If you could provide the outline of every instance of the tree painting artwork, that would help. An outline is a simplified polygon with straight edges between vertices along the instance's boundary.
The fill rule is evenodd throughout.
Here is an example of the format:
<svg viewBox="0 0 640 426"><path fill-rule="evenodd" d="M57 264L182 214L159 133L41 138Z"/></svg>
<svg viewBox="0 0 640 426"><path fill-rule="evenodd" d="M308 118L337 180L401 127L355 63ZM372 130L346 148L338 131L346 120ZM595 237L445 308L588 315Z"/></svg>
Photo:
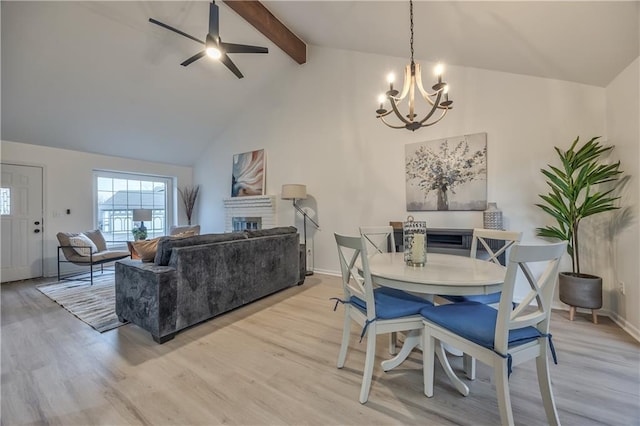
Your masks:
<svg viewBox="0 0 640 426"><path fill-rule="evenodd" d="M454 211L485 210L487 205L487 133L479 133L405 145L406 168L406 202L408 211Z"/></svg>
<svg viewBox="0 0 640 426"><path fill-rule="evenodd" d="M249 152L233 155L232 180L232 187L231 196L234 197L264 195L265 185L265 153L263 149Z"/></svg>

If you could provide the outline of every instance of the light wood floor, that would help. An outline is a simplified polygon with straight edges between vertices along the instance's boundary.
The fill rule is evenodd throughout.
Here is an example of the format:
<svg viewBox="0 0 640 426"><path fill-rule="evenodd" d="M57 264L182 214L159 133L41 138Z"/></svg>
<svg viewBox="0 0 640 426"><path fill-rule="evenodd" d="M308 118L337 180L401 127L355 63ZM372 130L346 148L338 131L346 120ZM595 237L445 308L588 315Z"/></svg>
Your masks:
<svg viewBox="0 0 640 426"><path fill-rule="evenodd" d="M358 343L358 326L352 327L352 346L344 370L335 368L342 326L342 306L335 313L329 297L341 294L339 278L315 274L301 287L291 288L182 332L163 346L153 342L149 334L131 324L101 335L33 288L41 280L1 285L1 421L3 425L49 424L54 425L202 424L279 425L370 425L374 424L493 425L500 423L490 368L478 363L477 381L470 383L470 396L462 397L450 385L437 364L435 396L429 400L422 393L421 355L416 351L400 368L385 374L377 362L369 402L363 406L358 402L365 343ZM552 330L560 364L551 368L560 421L565 425L640 425L640 345L606 317L594 326L585 315L569 323L566 312L554 312ZM533 363L517 366L510 380L513 410L517 425L546 424ZM387 358L387 338L381 335L378 344L379 361ZM455 357L451 362L459 371L462 361Z"/></svg>

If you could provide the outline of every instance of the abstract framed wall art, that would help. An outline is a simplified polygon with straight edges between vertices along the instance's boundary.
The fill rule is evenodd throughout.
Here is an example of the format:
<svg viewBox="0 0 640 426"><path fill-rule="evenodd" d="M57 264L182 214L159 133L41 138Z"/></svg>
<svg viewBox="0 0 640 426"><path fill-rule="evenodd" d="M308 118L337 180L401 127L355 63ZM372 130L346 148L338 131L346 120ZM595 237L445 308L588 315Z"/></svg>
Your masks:
<svg viewBox="0 0 640 426"><path fill-rule="evenodd" d="M266 157L264 149L233 155L231 196L234 197L264 195L266 179L266 166L265 161Z"/></svg>
<svg viewBox="0 0 640 426"><path fill-rule="evenodd" d="M406 187L406 205L408 211L456 211L485 210L487 205L487 133L478 133L469 135L465 135L405 145Z"/></svg>

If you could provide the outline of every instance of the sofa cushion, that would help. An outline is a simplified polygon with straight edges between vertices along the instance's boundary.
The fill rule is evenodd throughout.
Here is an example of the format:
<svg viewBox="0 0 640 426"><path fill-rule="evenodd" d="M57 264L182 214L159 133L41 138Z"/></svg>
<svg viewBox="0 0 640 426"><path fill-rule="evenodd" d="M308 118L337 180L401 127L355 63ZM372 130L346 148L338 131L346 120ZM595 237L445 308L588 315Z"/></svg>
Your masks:
<svg viewBox="0 0 640 426"><path fill-rule="evenodd" d="M284 234L296 233L298 229L292 226L287 227L278 227L266 229L254 230L245 230L244 232L248 238L251 238Z"/></svg>
<svg viewBox="0 0 640 426"><path fill-rule="evenodd" d="M94 229L96 230L86 231L82 233L87 236L95 245L97 249L97 251L101 252L107 250L107 246L106 241L103 235L99 229Z"/></svg>
<svg viewBox="0 0 640 426"><path fill-rule="evenodd" d="M173 248L199 245L244 239L248 237L242 232L232 232L234 233L212 234L207 234L177 239L169 236L160 238L158 242L157 251L154 264L164 266L168 265L172 252Z"/></svg>
<svg viewBox="0 0 640 426"><path fill-rule="evenodd" d="M71 245L78 255L88 257L93 253L99 252L97 248L93 241L83 234L77 234L79 235L69 236L69 245Z"/></svg>

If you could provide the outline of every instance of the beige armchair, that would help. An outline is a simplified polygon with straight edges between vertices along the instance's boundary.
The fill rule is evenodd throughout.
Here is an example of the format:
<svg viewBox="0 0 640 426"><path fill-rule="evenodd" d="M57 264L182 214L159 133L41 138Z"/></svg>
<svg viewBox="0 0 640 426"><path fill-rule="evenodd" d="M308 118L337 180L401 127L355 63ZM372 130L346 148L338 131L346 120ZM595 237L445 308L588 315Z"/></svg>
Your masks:
<svg viewBox="0 0 640 426"><path fill-rule="evenodd" d="M100 230L93 230L82 233L78 233L58 232L57 237L59 242L57 258L58 264L58 281L76 276L85 272L71 274L61 278L60 263L70 263L81 266L90 266L90 280L92 286L93 278L94 265L100 265L101 274L104 272L104 264L131 256L129 250L108 250L105 239ZM82 280L87 278L75 278Z"/></svg>

